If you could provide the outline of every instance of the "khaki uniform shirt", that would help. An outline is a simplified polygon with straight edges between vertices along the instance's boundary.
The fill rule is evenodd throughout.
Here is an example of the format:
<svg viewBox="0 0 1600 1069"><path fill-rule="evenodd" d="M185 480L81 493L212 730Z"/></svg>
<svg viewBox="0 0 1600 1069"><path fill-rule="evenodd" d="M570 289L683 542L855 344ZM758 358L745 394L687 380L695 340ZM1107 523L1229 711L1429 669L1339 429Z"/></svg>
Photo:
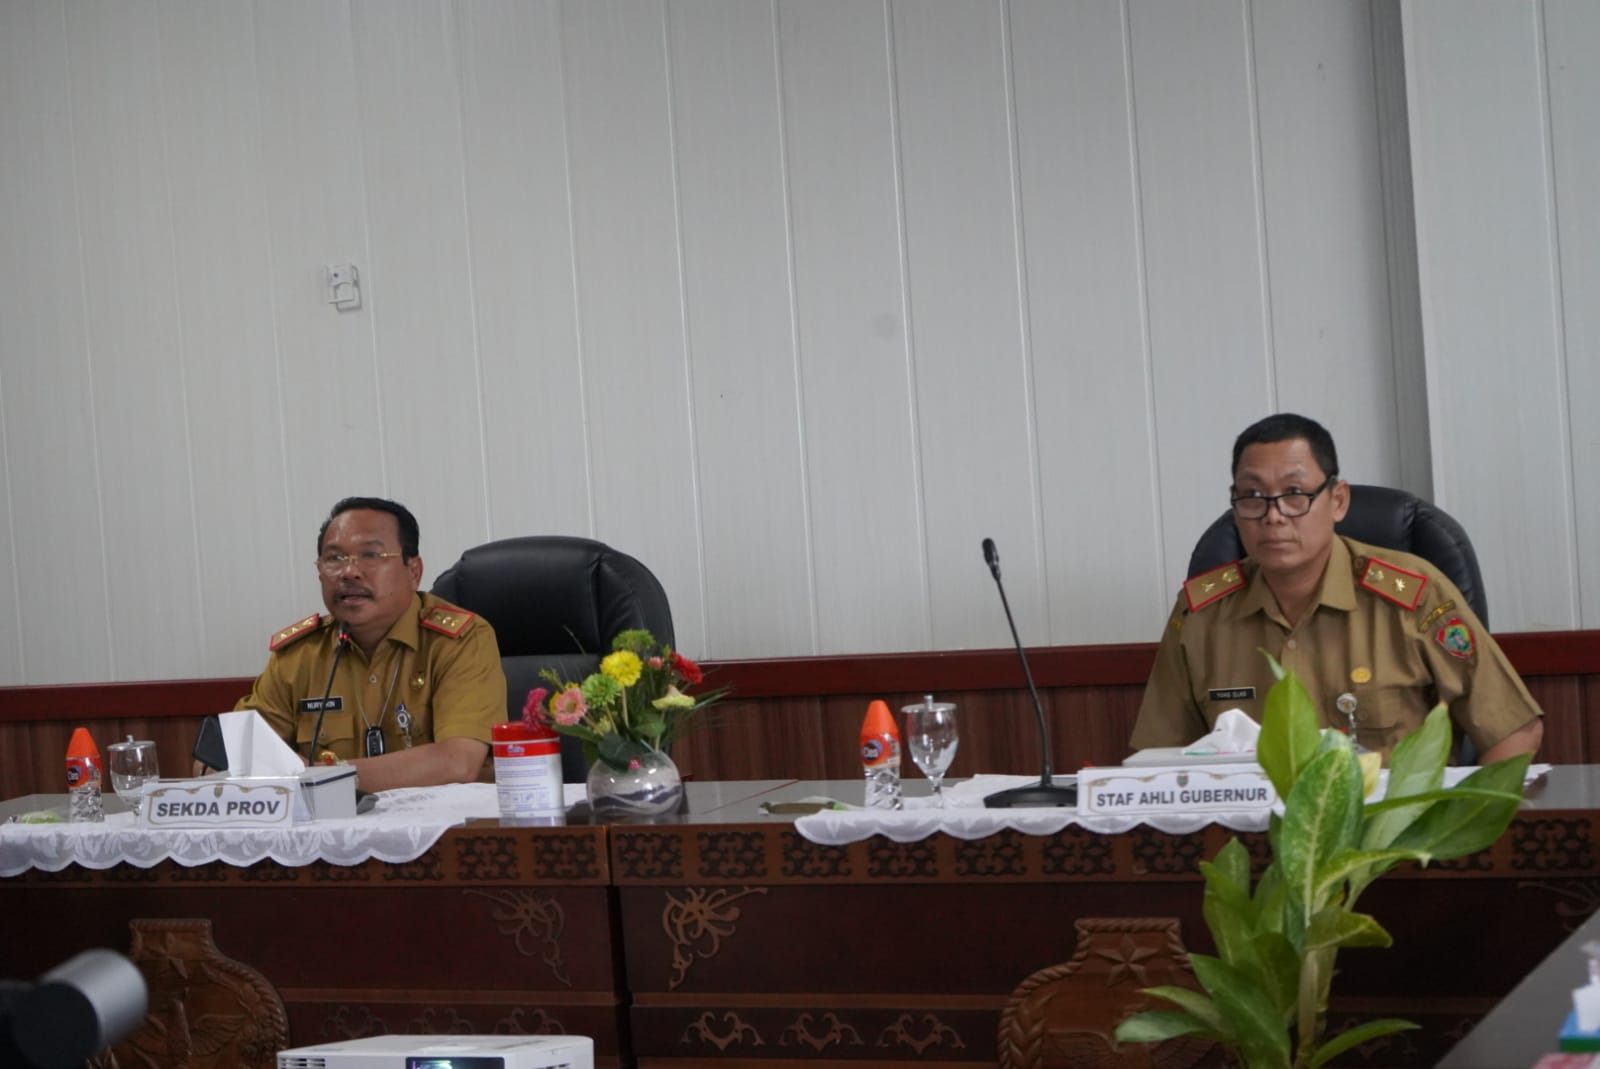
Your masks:
<svg viewBox="0 0 1600 1069"><path fill-rule="evenodd" d="M407 746L407 732L400 727L402 707L409 722L409 743L421 744L453 737L468 737L491 743L491 725L507 720L507 688L494 632L487 621L429 594L414 595L412 608L396 622L370 659L352 642L337 666L317 751L330 750L341 758L363 757L366 726L380 725L388 753ZM327 687L337 642L337 623L331 616L311 616L274 635L268 665L236 709L257 709L276 732L304 756L317 718L316 709Z"/></svg>
<svg viewBox="0 0 1600 1069"><path fill-rule="evenodd" d="M1133 749L1187 745L1211 730L1222 711L1238 707L1260 723L1273 676L1262 649L1298 676L1317 703L1325 725L1348 730L1349 718L1336 707L1343 694L1355 698L1356 741L1385 755L1441 701L1482 753L1541 712L1502 652L1454 585L1426 560L1336 536L1316 604L1291 628L1255 565L1249 559L1189 579L1163 635L1130 741Z"/></svg>

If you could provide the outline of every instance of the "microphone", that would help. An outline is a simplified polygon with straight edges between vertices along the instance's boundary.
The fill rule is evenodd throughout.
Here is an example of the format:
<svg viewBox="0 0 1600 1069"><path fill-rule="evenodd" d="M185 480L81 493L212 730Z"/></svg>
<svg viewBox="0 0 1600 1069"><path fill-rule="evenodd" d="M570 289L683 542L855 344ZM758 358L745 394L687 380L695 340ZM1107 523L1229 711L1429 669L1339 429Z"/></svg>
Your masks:
<svg viewBox="0 0 1600 1069"><path fill-rule="evenodd" d="M984 557L996 584L1033 703L1042 751L1041 778L1039 784L998 791L985 797L984 804L986 808L1043 807L1077 806L1077 789L1073 787L1055 785L1052 778L1051 747L1048 725L1042 710L1042 706L1004 590L996 545L990 537L982 540Z"/></svg>
<svg viewBox="0 0 1600 1069"><path fill-rule="evenodd" d="M313 732L307 754L307 766L316 764L316 753L327 705L339 663L342 657L351 644L351 640L347 625L341 623L338 634L335 654L322 701L319 706Z"/></svg>

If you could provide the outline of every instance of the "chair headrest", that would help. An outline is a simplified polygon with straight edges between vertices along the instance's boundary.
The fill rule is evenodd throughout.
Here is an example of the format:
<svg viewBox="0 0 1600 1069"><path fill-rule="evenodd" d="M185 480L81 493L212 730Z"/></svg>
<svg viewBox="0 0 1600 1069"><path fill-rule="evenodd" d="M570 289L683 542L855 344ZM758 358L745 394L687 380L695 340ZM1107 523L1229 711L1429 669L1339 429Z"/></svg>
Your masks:
<svg viewBox="0 0 1600 1069"><path fill-rule="evenodd" d="M652 573L636 559L594 540L565 536L526 536L488 543L469 550L433 584L434 594L485 617L495 628L502 656L588 654L609 653L611 638L622 629L648 628L661 643L675 645L669 604L664 589Z"/></svg>

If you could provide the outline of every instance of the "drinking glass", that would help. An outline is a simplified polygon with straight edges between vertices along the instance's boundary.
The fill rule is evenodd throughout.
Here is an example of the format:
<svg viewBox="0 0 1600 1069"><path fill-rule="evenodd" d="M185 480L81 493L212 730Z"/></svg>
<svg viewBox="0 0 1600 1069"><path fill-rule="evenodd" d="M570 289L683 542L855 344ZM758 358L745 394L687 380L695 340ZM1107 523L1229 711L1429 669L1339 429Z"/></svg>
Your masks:
<svg viewBox="0 0 1600 1069"><path fill-rule="evenodd" d="M957 751L959 736L954 703L935 702L932 695L927 695L922 703L902 708L907 720L906 741L913 761L931 783L935 806L943 808L942 781Z"/></svg>
<svg viewBox="0 0 1600 1069"><path fill-rule="evenodd" d="M143 786L146 781L158 779L159 774L156 744L150 740L136 740L129 734L126 741L108 746L108 769L115 792L130 808L137 819L143 804Z"/></svg>

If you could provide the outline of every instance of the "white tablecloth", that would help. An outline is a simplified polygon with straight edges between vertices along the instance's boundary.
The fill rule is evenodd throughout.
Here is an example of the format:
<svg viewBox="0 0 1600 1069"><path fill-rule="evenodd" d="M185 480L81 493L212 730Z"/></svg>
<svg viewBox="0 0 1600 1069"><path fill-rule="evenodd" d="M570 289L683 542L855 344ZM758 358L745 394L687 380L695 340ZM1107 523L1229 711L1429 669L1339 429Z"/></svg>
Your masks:
<svg viewBox="0 0 1600 1069"><path fill-rule="evenodd" d="M1054 835L1073 825L1098 834L1119 834L1142 824L1173 834L1189 834L1215 822L1235 831L1258 832L1267 829L1270 814L1263 810L1228 813L1160 813L1108 816L1083 816L1074 808L985 809L982 798L998 790L1039 782L1039 777L982 775L944 787L945 808L934 808L928 796L907 797L901 811L857 809L826 810L796 818L795 829L803 838L825 845L843 845L881 835L898 842L913 842L940 832L964 839L979 839L1007 829L1033 835ZM1454 785L1473 770L1469 768L1447 768L1445 785ZM1550 765L1530 765L1528 782L1549 771Z"/></svg>
<svg viewBox="0 0 1600 1069"><path fill-rule="evenodd" d="M217 861L243 866L267 859L292 867L319 861L351 866L373 858L391 863L411 861L429 850L448 829L473 818L499 816L494 784L471 783L425 788L399 789L380 793L376 809L351 819L318 821L275 829L251 828L191 830L150 829L139 826L131 813L109 815L103 823L0 824L0 877L16 875L32 867L55 872L72 863L99 870L124 863L147 868L169 859L189 867ZM568 785L568 803L584 796L583 785Z"/></svg>

